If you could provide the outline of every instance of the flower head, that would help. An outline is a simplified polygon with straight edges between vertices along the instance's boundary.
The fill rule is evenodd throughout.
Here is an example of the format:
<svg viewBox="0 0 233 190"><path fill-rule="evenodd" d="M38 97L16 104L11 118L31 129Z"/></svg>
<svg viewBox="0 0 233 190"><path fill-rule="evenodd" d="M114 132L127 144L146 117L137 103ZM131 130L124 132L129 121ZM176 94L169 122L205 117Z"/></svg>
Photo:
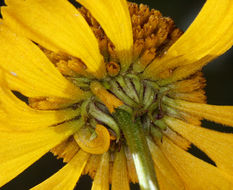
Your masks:
<svg viewBox="0 0 233 190"><path fill-rule="evenodd" d="M0 7L3 17L0 21L0 123L0 186L4 185L49 151L67 163L63 168L33 189L73 189L82 174L89 174L93 179L92 190L108 190L111 183L113 190L129 189L129 182L138 183L142 189L231 189L233 185L233 137L231 133L224 133L201 127L201 120L205 119L225 125L233 126L233 106L216 106L207 104L204 90L205 80L201 72L202 67L215 58L227 51L233 45L233 3L229 0L218 1L208 0L195 20L184 34L175 25L171 18L165 17L157 10L150 10L147 6L128 3L124 0L77 0L84 7L76 8L65 0L6 0L6 6ZM214 162L216 167L199 159L187 152L192 144L204 152ZM26 102L17 97L17 92L26 97Z"/></svg>

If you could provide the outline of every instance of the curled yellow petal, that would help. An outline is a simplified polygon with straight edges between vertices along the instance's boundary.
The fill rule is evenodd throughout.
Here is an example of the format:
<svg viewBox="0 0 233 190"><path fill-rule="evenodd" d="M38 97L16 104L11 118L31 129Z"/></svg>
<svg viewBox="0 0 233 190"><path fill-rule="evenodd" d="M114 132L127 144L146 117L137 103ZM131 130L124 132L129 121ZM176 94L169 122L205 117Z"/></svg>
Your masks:
<svg viewBox="0 0 233 190"><path fill-rule="evenodd" d="M92 190L109 190L109 160L110 156L109 152L107 152L102 155L100 163L95 176L92 187Z"/></svg>
<svg viewBox="0 0 233 190"><path fill-rule="evenodd" d="M126 159L125 155L124 150L125 149L121 148L120 152L117 152L116 150L114 157L114 161L112 175L112 190L130 190L128 177L127 170L127 166Z"/></svg>
<svg viewBox="0 0 233 190"><path fill-rule="evenodd" d="M25 1L21 0L17 1L13 0L5 0L7 7L2 7L1 11L5 23L16 32L21 34L38 43L44 47L55 52L64 52L68 54L81 59L86 65L89 72L99 78L103 77L105 74L105 70L103 62L103 58L99 52L98 43L91 29L83 17L74 6L65 0L48 0L44 1L38 0L31 0Z"/></svg>
<svg viewBox="0 0 233 190"><path fill-rule="evenodd" d="M99 82L92 82L90 86L92 91L106 106L110 112L111 113L113 113L115 108L117 108L122 105L123 105L123 102L116 97L112 94L107 91Z"/></svg>
<svg viewBox="0 0 233 190"><path fill-rule="evenodd" d="M186 138L199 148L202 150L216 163L217 167L225 171L229 174L233 176L233 142L233 134L229 133L225 133L219 132L188 124L180 120L174 118L166 117L165 120L168 125L174 130Z"/></svg>
<svg viewBox="0 0 233 190"><path fill-rule="evenodd" d="M224 0L220 1L212 0L207 0L205 4L197 17L188 29L172 46L167 52L165 56L160 59L156 59L146 70L144 74L145 77L154 78L154 79L158 78L160 72L182 66L188 66L181 69L178 75L184 75L186 70L188 73L190 70L196 71L213 59L224 53L226 51L232 46L233 42L233 21L232 17L233 13L233 5L231 0Z"/></svg>
<svg viewBox="0 0 233 190"><path fill-rule="evenodd" d="M27 96L32 97L52 96L65 98L72 99L80 100L86 97L86 93L80 89L64 78L51 62L48 59L39 48L34 43L27 39L18 35L10 30L3 22L0 28L0 68L2 72L0 76L4 79L6 84L13 90L18 91Z"/></svg>
<svg viewBox="0 0 233 190"><path fill-rule="evenodd" d="M76 0L90 11L94 18L98 21L108 37L113 43L118 54L121 64L123 71L130 66L132 58L133 36L130 16L127 3L125 0L87 0Z"/></svg>
<svg viewBox="0 0 233 190"><path fill-rule="evenodd" d="M64 189L65 190L73 190L77 182L78 181L90 155L87 153L81 150L79 150L79 152L74 156L70 162L56 173L46 180L33 188L31 189L34 190L43 190L47 189L58 190Z"/></svg>
<svg viewBox="0 0 233 190"><path fill-rule="evenodd" d="M218 168L211 165L193 156L189 153L180 148L174 144L168 139L165 136L162 143L160 143L160 147L166 157L170 162L176 170L179 175L182 179L185 185L185 189L207 189L216 190L220 189L227 190L231 190L233 186L233 177L222 171Z"/></svg>
<svg viewBox="0 0 233 190"><path fill-rule="evenodd" d="M92 154L102 154L109 150L110 142L110 135L108 131L104 126L100 125L96 125L95 132L97 136L96 136L93 140L91 135L93 135L88 128L81 128L74 136L75 139L79 146L85 151Z"/></svg>
<svg viewBox="0 0 233 190"><path fill-rule="evenodd" d="M233 126L233 106L220 106L204 104L194 103L189 102L181 100L175 100L165 97L164 98L164 102L170 106L179 110L187 112L195 116L202 118L222 124L230 126Z"/></svg>

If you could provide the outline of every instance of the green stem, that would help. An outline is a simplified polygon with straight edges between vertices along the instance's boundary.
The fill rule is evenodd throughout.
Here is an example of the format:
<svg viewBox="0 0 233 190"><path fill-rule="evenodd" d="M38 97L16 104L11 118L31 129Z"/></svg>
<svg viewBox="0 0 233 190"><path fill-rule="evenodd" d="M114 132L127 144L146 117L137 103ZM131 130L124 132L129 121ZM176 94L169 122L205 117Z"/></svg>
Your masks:
<svg viewBox="0 0 233 190"><path fill-rule="evenodd" d="M116 109L113 115L113 116L117 122L121 130L122 130L127 142L127 144L133 157L134 162L139 182L140 188L142 190L158 190L159 188L151 156L145 136L140 119L141 118L136 118L134 122L132 116L127 112L121 109Z"/></svg>

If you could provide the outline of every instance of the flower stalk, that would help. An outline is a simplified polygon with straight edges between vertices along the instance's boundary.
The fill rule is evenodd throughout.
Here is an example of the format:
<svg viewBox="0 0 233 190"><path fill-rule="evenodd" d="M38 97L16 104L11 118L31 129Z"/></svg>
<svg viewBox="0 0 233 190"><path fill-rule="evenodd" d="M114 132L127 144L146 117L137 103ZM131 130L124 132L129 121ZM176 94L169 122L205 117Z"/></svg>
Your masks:
<svg viewBox="0 0 233 190"><path fill-rule="evenodd" d="M130 150L133 157L134 162L138 178L140 187L141 190L159 190L159 188L155 172L153 165L153 163L146 139L140 119L141 118L135 118L135 121L132 116L132 115L125 111L121 109L116 109L116 110L113 115L113 116L117 122L125 137Z"/></svg>

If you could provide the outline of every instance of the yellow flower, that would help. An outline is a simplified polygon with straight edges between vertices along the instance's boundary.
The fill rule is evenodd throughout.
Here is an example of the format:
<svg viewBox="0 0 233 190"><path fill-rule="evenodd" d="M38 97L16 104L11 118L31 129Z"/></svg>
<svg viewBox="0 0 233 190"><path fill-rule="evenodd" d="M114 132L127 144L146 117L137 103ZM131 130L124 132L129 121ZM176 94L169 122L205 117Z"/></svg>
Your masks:
<svg viewBox="0 0 233 190"><path fill-rule="evenodd" d="M0 21L0 169L0 187L7 183L49 151L67 163L63 168L33 189L58 189L73 190L81 174L89 174L93 179L92 190L108 190L111 183L113 190L129 190L129 182L139 182L141 189L200 189L217 189L228 190L233 189L233 134L214 131L200 126L203 119L233 127L233 106L216 106L206 104L204 91L205 81L200 70L209 62L227 51L233 45L233 0L208 0L195 20L183 35L170 18L163 17L159 11L151 10L145 5L138 5L121 0L76 0L86 8L76 8L65 0L5 0L6 6L0 7L3 17ZM192 155L187 151L192 144L204 152L217 166L212 165ZM23 95L28 101L23 101L17 94Z"/></svg>

